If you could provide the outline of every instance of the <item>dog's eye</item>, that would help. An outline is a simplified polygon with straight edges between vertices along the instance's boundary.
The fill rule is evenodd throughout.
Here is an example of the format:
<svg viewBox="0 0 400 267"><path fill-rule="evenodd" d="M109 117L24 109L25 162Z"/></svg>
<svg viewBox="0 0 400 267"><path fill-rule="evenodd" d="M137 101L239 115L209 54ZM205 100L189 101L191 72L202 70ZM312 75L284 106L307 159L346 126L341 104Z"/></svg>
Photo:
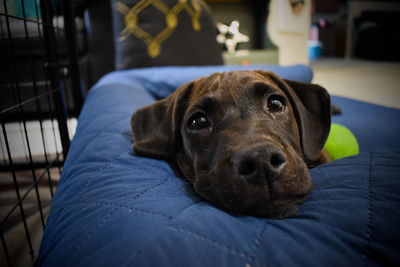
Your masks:
<svg viewBox="0 0 400 267"><path fill-rule="evenodd" d="M211 125L210 121L207 119L204 113L199 112L193 115L192 115L188 121L188 128L191 130L199 130L210 127Z"/></svg>
<svg viewBox="0 0 400 267"><path fill-rule="evenodd" d="M285 105L285 100L282 96L278 95L273 95L269 96L267 104L268 111L273 112L281 112L285 109L286 103Z"/></svg>

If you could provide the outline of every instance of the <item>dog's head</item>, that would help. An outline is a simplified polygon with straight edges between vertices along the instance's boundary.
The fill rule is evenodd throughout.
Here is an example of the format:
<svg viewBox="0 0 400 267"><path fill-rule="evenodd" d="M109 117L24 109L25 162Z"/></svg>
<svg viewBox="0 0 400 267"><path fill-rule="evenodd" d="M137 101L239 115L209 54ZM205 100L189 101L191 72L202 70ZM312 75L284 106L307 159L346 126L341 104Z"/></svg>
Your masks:
<svg viewBox="0 0 400 267"><path fill-rule="evenodd" d="M330 129L330 98L326 90L317 85L300 83L281 79L273 73L260 71L236 71L215 74L194 81L184 85L167 98L140 109L133 114L131 124L134 140L133 148L136 154L151 157L173 159L185 177L192 182L197 193L219 206L230 210L264 217L283 218L294 215L312 189L312 182L306 163L318 160Z"/></svg>

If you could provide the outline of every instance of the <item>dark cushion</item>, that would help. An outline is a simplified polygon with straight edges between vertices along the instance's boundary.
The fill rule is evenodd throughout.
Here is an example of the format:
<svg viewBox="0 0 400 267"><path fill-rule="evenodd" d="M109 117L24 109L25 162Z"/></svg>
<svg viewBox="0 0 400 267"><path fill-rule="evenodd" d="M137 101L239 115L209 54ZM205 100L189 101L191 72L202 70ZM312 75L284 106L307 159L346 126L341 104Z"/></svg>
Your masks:
<svg viewBox="0 0 400 267"><path fill-rule="evenodd" d="M400 232L397 228L400 224L400 178L400 140L394 141L393 135L397 136L400 129L400 111L381 107L343 98L334 98L334 102L340 106L344 112L338 117L343 124L358 119L351 129L360 138L361 154L322 165L310 171L315 185L311 195L294 218L282 220L263 219L229 212L219 209L198 197L189 183L175 176L173 171L165 161L132 155L129 119L134 110L170 93L183 83L193 79L213 72L244 68L232 67L166 67L114 72L106 76L90 91L81 113L76 131L51 208L40 250L39 266L297 266L357 266L400 265ZM282 77L308 82L312 76L309 68L304 66L284 67L258 66L254 68L271 69ZM377 112L372 119L380 118L379 125L394 124L390 131L375 131L369 112ZM374 152L368 151L370 142L375 142Z"/></svg>
<svg viewBox="0 0 400 267"><path fill-rule="evenodd" d="M222 51L216 41L217 29L211 17L209 9L203 1L195 0L157 0L153 1L127 0L112 0L114 37L116 54L115 60L116 68L121 69L156 66L187 65L223 65Z"/></svg>

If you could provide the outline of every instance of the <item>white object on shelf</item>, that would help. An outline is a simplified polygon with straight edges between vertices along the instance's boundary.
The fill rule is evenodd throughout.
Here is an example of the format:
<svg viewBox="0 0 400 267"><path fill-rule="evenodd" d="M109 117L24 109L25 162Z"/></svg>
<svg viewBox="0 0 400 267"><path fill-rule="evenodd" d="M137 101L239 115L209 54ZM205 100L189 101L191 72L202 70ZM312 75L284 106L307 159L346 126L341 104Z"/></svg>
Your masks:
<svg viewBox="0 0 400 267"><path fill-rule="evenodd" d="M300 64L309 64L307 42L309 35L309 29L311 22L311 0L305 0L303 7L299 10L293 10L292 6L289 0L271 0L269 9L270 13L268 19L267 29L272 41L278 46L279 54L279 64L283 65Z"/></svg>
<svg viewBox="0 0 400 267"><path fill-rule="evenodd" d="M229 26L221 23L217 23L217 27L219 31L219 33L217 37L217 42L221 44L225 44L229 53L231 54L235 54L237 45L239 43L248 42L250 38L246 35L239 32L239 28L240 24L238 20L233 20Z"/></svg>

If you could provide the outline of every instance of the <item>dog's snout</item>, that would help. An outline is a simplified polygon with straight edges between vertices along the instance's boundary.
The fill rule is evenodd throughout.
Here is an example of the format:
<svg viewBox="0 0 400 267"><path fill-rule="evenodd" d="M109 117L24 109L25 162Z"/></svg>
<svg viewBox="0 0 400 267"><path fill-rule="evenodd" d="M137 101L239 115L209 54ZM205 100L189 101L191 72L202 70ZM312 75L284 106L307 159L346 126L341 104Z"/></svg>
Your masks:
<svg viewBox="0 0 400 267"><path fill-rule="evenodd" d="M253 184L260 184L266 182L272 182L280 177L284 168L286 161L286 156L279 146L271 142L263 142L244 147L235 154L233 162L233 167L238 176Z"/></svg>

